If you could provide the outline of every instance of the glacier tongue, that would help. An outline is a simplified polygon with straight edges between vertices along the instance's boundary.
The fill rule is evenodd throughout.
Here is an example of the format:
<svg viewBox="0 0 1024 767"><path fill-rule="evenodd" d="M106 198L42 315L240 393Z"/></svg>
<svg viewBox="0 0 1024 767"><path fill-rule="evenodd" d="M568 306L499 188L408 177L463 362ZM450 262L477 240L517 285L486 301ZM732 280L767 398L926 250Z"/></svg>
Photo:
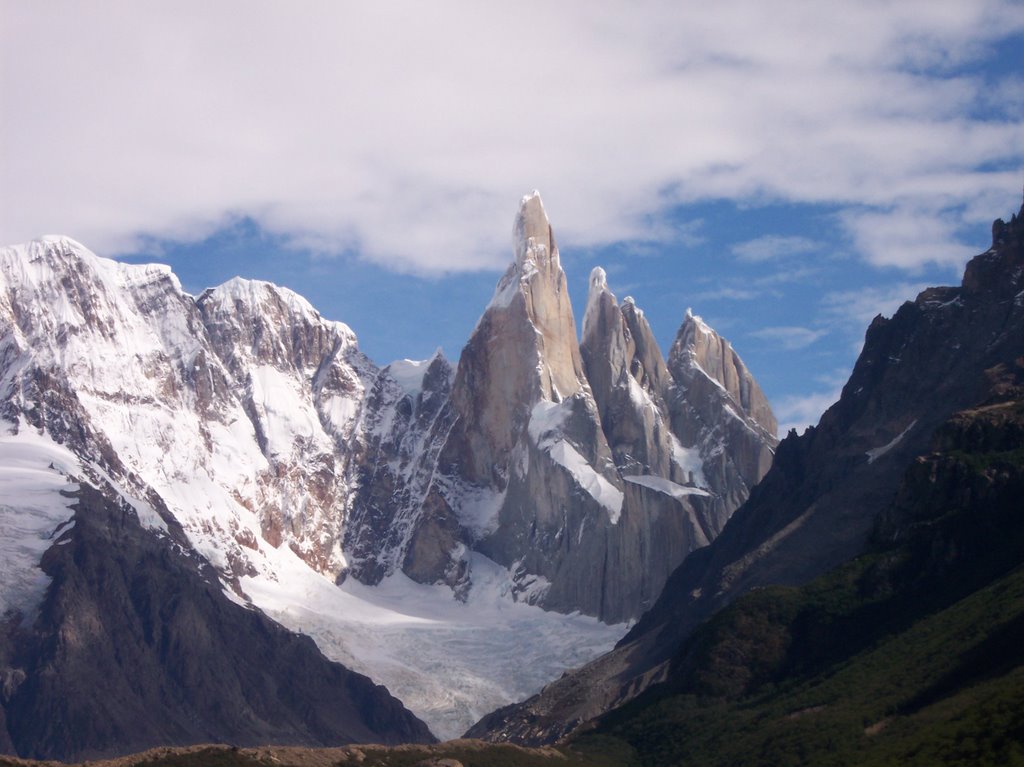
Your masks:
<svg viewBox="0 0 1024 767"><path fill-rule="evenodd" d="M624 624L610 626L588 616L555 614L513 599L509 571L475 552L470 556L474 585L465 604L452 599L447 586L418 584L399 572L383 579L377 586L368 586L350 578L339 588L295 559L280 562L277 579L260 576L242 578L242 587L258 607L283 625L311 636L328 657L374 678L400 699L442 739L458 737L487 712L532 695L565 670L579 666L613 647L629 627Z"/></svg>

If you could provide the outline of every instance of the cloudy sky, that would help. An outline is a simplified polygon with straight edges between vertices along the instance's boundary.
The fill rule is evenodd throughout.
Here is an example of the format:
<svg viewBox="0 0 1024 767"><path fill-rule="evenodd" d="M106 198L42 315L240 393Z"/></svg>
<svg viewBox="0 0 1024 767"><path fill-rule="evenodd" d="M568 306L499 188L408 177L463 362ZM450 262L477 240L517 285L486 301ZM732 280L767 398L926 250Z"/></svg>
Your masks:
<svg viewBox="0 0 1024 767"><path fill-rule="evenodd" d="M967 257L988 248L990 222L1019 210L1024 179L1024 3L980 0L873 2L460 3L232 2L79 2L0 0L0 243L17 243L47 233L67 234L104 256L168 262L193 293L237 274L282 283L305 295L328 317L351 324L366 352L377 361L428 356L438 345L455 358L511 258L510 229L521 195L538 187L554 226L579 315L590 270L601 263L617 296L634 295L667 349L688 305L730 339L758 377L785 426L811 423L838 394L872 316L890 312L925 285L955 283Z"/></svg>

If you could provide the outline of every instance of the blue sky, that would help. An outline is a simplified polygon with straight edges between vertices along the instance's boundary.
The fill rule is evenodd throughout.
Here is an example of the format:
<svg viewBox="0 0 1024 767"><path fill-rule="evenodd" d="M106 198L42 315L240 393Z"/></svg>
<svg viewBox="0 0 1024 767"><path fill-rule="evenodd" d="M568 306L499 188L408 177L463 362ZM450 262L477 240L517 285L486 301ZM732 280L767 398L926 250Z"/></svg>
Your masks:
<svg viewBox="0 0 1024 767"><path fill-rule="evenodd" d="M839 3L665 3L367 4L308 2L0 2L0 242L11 243L50 233L69 234L102 255L169 262L191 292L238 274L281 283L306 296L325 316L350 323L373 360L428 356L439 345L455 359L511 256L510 230L520 195L540 188L558 238L579 321L590 268L602 264L617 296L634 295L666 350L688 306L729 338L759 379L785 425L810 424L836 395L855 357L867 323L876 312L890 313L925 284L956 283L967 257L988 248L990 222L1020 208L1024 165L1024 4L997 0Z"/></svg>

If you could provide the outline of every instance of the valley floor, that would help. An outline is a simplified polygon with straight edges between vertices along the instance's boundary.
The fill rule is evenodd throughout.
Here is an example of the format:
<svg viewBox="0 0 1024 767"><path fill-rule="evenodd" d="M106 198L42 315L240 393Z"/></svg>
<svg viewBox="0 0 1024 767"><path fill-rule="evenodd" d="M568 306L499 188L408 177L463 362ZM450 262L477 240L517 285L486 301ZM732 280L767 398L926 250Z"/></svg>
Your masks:
<svg viewBox="0 0 1024 767"><path fill-rule="evenodd" d="M319 749L284 747L239 748L222 745L203 745L184 748L161 748L114 759L81 763L93 767L349 767L480 767L616 767L631 762L631 754L611 751L603 753L583 755L572 750L551 748L526 748L505 744L498 745L469 740L456 740L432 746L400 746L388 748L380 746L364 745ZM0 756L0 767L69 767L65 763L32 761Z"/></svg>

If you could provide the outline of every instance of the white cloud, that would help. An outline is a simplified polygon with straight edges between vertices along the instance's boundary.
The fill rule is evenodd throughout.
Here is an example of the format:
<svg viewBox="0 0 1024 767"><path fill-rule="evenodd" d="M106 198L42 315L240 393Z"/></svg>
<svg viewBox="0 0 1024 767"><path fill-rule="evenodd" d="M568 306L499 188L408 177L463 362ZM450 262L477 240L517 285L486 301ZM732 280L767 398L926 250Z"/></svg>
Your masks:
<svg viewBox="0 0 1024 767"><path fill-rule="evenodd" d="M805 395L790 395L782 398L772 406L779 424L778 433L780 438L786 436L791 429L796 429L798 433L802 433L808 426L817 425L822 414L840 398L842 385L830 389Z"/></svg>
<svg viewBox="0 0 1024 767"><path fill-rule="evenodd" d="M823 296L821 302L826 318L842 327L862 332L878 314L891 317L904 302L914 300L919 293L928 287L927 283L901 282L896 284L845 291L832 291Z"/></svg>
<svg viewBox="0 0 1024 767"><path fill-rule="evenodd" d="M827 334L828 330L806 328L797 326L774 326L762 328L751 332L747 334L767 343L773 347L788 351L806 348Z"/></svg>
<svg viewBox="0 0 1024 767"><path fill-rule="evenodd" d="M876 263L953 262L959 255L913 237L934 214L955 208L965 218L1017 200L1018 174L984 169L1020 166L1024 151L1019 111L992 122L970 117L995 88L1012 94L1020 78L993 83L957 73L958 64L983 54L990 43L1024 29L1024 8L997 0L844 4L772 3L608 5L521 2L516 4L264 2L182 0L172 5L103 0L95 2L6 3L0 41L0 109L4 116L0 156L0 243L60 230L105 253L138 247L140 234L194 240L238 214L325 253L352 250L393 268L425 272L500 266L508 257L508 224L519 195L537 186L543 191L562 242L582 246L677 235L662 217L672 204L719 198L826 203L854 210L843 219L859 249ZM902 239L899 255L886 260L873 233L886 229Z"/></svg>
<svg viewBox="0 0 1024 767"><path fill-rule="evenodd" d="M889 211L848 212L842 215L843 224L851 236L857 249L871 263L878 266L894 266L912 269L930 263L960 268L975 252L977 247L958 242L956 232L964 222L962 214L951 210L920 210L897 208Z"/></svg>
<svg viewBox="0 0 1024 767"><path fill-rule="evenodd" d="M797 236L766 235L734 245L731 250L740 260L753 263L770 261L785 257L812 253L821 247L819 243L807 237Z"/></svg>

